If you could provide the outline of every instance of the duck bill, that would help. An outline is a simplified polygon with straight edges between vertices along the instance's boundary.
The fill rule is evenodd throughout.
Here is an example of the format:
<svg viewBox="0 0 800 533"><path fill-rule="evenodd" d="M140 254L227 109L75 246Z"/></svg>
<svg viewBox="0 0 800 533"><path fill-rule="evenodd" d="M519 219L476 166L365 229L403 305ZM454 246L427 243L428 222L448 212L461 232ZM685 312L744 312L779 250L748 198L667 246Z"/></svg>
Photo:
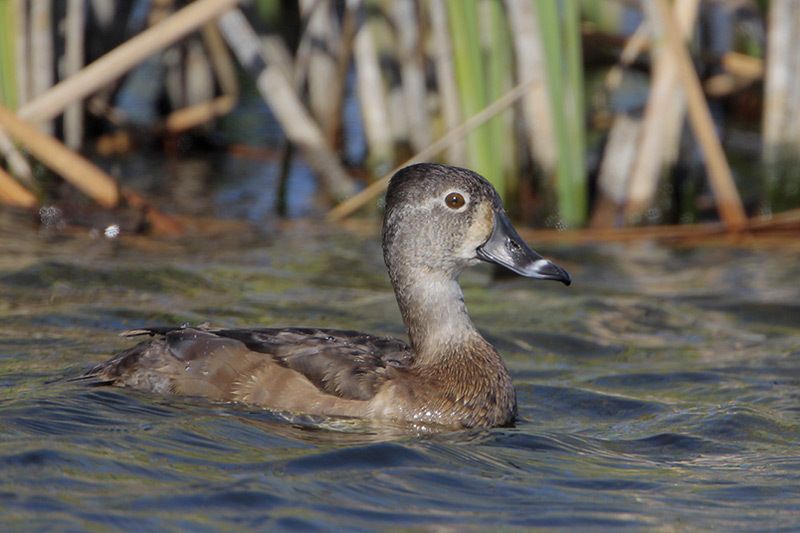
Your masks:
<svg viewBox="0 0 800 533"><path fill-rule="evenodd" d="M500 265L520 275L533 278L560 281L566 285L570 285L571 277L564 269L544 258L529 247L518 234L505 213L501 211L495 211L493 231L488 240L477 249L477 256L482 260Z"/></svg>

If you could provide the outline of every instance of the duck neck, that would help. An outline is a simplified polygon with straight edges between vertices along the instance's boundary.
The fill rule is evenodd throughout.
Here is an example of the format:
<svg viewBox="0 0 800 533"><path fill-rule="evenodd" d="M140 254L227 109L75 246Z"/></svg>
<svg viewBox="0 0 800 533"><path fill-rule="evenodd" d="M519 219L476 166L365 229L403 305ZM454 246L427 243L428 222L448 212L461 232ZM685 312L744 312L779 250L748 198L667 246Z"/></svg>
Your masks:
<svg viewBox="0 0 800 533"><path fill-rule="evenodd" d="M456 355L469 352L461 348L471 343L487 344L476 329L469 317L460 286L456 278L445 273L434 273L427 271L415 271L400 275L395 272L390 273L400 310L416 355L416 364L423 366L444 362Z"/></svg>

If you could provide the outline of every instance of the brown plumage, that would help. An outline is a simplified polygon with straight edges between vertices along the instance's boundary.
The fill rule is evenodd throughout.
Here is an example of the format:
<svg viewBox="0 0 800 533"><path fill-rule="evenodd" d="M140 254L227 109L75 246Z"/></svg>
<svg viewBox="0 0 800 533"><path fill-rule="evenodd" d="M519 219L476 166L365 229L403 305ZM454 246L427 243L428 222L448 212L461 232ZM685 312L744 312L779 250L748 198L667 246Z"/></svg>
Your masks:
<svg viewBox="0 0 800 533"><path fill-rule="evenodd" d="M569 282L569 274L529 249L514 231L491 184L470 170L422 163L400 170L392 179L387 194L383 236L384 257L411 343L350 331L304 328L263 329L151 328L128 333L153 336L92 369L84 376L98 383L139 388L165 394L200 396L220 401L234 401L297 413L403 420L456 427L511 425L516 415L516 398L508 371L495 349L478 332L469 319L457 278L464 268L481 260L498 263L524 276Z"/></svg>

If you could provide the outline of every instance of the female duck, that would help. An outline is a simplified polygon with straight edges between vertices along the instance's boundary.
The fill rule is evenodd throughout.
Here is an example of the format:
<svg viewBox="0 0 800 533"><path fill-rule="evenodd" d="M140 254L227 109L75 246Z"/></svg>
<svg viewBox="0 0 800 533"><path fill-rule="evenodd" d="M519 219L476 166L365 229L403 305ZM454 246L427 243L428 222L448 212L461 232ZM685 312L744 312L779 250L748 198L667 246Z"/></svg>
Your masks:
<svg viewBox="0 0 800 533"><path fill-rule="evenodd" d="M509 222L496 191L488 181L470 170L432 164L418 164L399 171L392 179L387 192L383 237L384 258L411 343L350 331L299 328L275 329L154 328L133 331L126 334L155 336L91 369L86 375L100 382L166 393L199 396L222 401L234 401L298 413L402 420L459 427L512 425L516 414L516 399L510 376L497 351L479 334L469 318L457 278L463 269L482 260L499 264L523 276L571 283L567 272L535 253L523 242Z"/></svg>

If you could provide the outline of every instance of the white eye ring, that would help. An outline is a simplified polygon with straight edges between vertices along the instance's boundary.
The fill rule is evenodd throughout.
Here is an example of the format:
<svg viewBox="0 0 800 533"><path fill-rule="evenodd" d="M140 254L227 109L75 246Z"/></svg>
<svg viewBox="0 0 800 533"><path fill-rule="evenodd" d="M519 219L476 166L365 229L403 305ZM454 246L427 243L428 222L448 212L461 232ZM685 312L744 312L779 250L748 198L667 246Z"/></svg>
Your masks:
<svg viewBox="0 0 800 533"><path fill-rule="evenodd" d="M469 202L469 196L461 191L454 190L447 193L444 198L444 202L445 206L454 211L459 212L465 210L467 205Z"/></svg>

